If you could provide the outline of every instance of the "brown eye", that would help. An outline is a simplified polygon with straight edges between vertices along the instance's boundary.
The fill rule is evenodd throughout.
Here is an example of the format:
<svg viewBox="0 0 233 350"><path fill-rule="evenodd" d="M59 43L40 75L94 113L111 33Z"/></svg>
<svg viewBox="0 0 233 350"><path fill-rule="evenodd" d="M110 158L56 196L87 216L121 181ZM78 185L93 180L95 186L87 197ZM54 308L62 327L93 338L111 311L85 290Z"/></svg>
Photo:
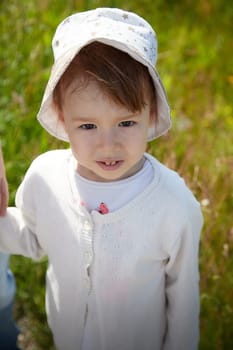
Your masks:
<svg viewBox="0 0 233 350"><path fill-rule="evenodd" d="M80 129L89 130L97 128L96 127L96 125L92 124L83 124L79 126Z"/></svg>
<svg viewBox="0 0 233 350"><path fill-rule="evenodd" d="M124 122L120 122L119 125L119 126L124 127L130 127L136 124L134 121L122 121Z"/></svg>

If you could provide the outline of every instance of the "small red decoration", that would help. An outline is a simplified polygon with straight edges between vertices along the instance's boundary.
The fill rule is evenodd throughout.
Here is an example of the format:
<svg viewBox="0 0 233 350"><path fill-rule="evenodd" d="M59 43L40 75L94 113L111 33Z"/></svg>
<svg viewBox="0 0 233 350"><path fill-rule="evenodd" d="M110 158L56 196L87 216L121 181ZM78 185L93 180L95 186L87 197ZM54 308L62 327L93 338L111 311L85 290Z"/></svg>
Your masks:
<svg viewBox="0 0 233 350"><path fill-rule="evenodd" d="M102 202L99 207L99 211L101 214L105 214L109 213L109 209L107 208L106 204Z"/></svg>

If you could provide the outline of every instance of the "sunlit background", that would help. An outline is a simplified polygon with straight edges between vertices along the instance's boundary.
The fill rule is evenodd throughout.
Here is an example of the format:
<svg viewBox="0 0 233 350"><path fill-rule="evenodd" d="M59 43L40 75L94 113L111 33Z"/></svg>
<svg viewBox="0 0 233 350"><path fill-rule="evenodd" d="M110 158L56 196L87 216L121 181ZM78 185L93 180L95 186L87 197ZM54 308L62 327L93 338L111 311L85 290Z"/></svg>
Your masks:
<svg viewBox="0 0 233 350"><path fill-rule="evenodd" d="M39 108L44 88L48 78L52 62L51 40L56 27L61 20L72 13L102 6L119 7L136 12L150 22L156 31L159 43L159 54L157 68L166 88L172 111L173 127L169 134L148 145L148 150L161 161L181 174L201 203L205 219L205 225L202 233L200 249L200 286L201 304L200 327L201 335L200 350L233 350L233 165L233 115L232 111L233 87L233 62L232 58L233 40L233 7L228 0L167 1L157 0L71 1L47 0L34 1L30 0L0 0L0 137L2 141L10 192L10 205L14 204L15 192L30 162L40 153L49 149L69 147L51 137L38 124L35 117ZM44 310L44 277L47 261L35 263L28 259L16 256L11 258L11 267L15 274L18 287L15 304L15 317L22 331L19 341L23 350L52 350L53 345Z"/></svg>

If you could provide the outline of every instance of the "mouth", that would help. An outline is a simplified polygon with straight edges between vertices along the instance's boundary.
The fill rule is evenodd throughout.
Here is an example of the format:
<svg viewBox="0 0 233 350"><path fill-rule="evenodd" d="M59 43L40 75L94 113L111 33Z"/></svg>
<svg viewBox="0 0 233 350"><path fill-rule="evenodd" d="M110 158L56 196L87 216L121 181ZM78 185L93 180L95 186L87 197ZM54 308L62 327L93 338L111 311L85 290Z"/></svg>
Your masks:
<svg viewBox="0 0 233 350"><path fill-rule="evenodd" d="M123 161L124 160L114 160L112 161L97 161L97 164L104 170L115 170L117 169L122 165Z"/></svg>

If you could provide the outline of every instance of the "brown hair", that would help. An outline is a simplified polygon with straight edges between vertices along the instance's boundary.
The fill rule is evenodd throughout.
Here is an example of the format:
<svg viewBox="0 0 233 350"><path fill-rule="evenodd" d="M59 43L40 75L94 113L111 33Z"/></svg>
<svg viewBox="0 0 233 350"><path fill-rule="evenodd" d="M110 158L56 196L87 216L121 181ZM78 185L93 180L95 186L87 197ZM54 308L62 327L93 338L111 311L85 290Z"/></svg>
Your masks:
<svg viewBox="0 0 233 350"><path fill-rule="evenodd" d="M113 101L126 107L133 112L140 111L145 105L148 96L152 107L156 112L156 95L155 88L147 68L126 53L111 46L98 42L93 42L80 50L68 67L62 76L55 88L53 94L53 99L55 106L62 110L62 104L64 91L74 82L77 77L82 79L82 83L87 84L90 80L94 80L98 82L101 88Z"/></svg>

